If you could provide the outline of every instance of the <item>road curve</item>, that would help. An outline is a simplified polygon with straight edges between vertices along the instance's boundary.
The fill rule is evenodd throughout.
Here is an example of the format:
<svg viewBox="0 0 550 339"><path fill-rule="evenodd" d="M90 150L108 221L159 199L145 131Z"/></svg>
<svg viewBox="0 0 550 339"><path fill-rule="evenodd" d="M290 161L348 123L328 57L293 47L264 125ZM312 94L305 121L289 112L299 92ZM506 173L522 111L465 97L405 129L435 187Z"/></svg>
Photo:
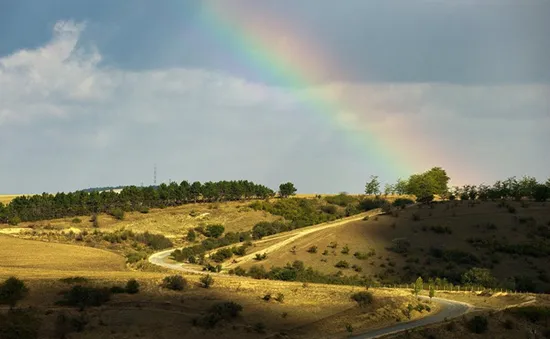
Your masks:
<svg viewBox="0 0 550 339"><path fill-rule="evenodd" d="M394 334L407 330L440 322L461 316L473 310L473 306L465 303L434 297L432 300L440 304L442 309L438 312L420 319L402 323L387 327L368 331L362 334L352 337L354 339L370 339L382 337L387 335ZM423 296L419 296L419 298L430 299L427 297Z"/></svg>

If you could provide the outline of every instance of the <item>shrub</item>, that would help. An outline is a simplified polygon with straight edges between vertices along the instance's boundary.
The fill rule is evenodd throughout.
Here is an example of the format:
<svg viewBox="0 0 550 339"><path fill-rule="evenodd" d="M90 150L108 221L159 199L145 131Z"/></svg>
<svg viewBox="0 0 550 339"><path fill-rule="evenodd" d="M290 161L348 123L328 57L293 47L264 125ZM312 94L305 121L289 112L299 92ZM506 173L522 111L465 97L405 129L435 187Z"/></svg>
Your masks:
<svg viewBox="0 0 550 339"><path fill-rule="evenodd" d="M336 242L332 242L326 247L329 247L335 249L338 245L338 243Z"/></svg>
<svg viewBox="0 0 550 339"><path fill-rule="evenodd" d="M140 206L138 210L140 213L145 214L149 213L149 208L145 206Z"/></svg>
<svg viewBox="0 0 550 339"><path fill-rule="evenodd" d="M507 329L513 329L517 326L515 326L515 322L511 321L513 320L507 319L506 319L503 324L503 327Z"/></svg>
<svg viewBox="0 0 550 339"><path fill-rule="evenodd" d="M285 302L284 301L284 297L285 298L284 294L280 293L278 293L275 299L277 301L281 303Z"/></svg>
<svg viewBox="0 0 550 339"><path fill-rule="evenodd" d="M257 253L256 254L254 259L258 261L265 260L267 257L267 253L261 253L263 254Z"/></svg>
<svg viewBox="0 0 550 339"><path fill-rule="evenodd" d="M126 254L126 257L127 263L132 264L140 261L147 258L147 254L146 253L138 252L133 252Z"/></svg>
<svg viewBox="0 0 550 339"><path fill-rule="evenodd" d="M188 231L186 238L186 240L190 242L194 242L196 239L196 235L195 231L191 229L191 230Z"/></svg>
<svg viewBox="0 0 550 339"><path fill-rule="evenodd" d="M207 289L211 287L214 283L214 280L212 276L208 274L200 278L200 282L202 287Z"/></svg>
<svg viewBox="0 0 550 339"><path fill-rule="evenodd" d="M76 285L71 288L68 292L64 293L63 299L57 302L58 305L71 306L77 306L82 310L87 307L95 307L100 306L106 302L110 300L111 293L110 289L106 288L102 288L86 287L80 285Z"/></svg>
<svg viewBox="0 0 550 339"><path fill-rule="evenodd" d="M343 254L347 254L345 255L349 254L350 249L349 248L347 244L342 248L341 253Z"/></svg>
<svg viewBox="0 0 550 339"><path fill-rule="evenodd" d="M120 286L112 286L109 290L111 294L121 294L126 292L125 288L124 288Z"/></svg>
<svg viewBox="0 0 550 339"><path fill-rule="evenodd" d="M346 269L350 267L349 263L346 261L342 260L338 262L335 265L335 267L340 268L344 268Z"/></svg>
<svg viewBox="0 0 550 339"><path fill-rule="evenodd" d="M223 225L213 224L215 225L210 225L206 226L205 235L212 238L218 238L222 235L225 230L224 226Z"/></svg>
<svg viewBox="0 0 550 339"><path fill-rule="evenodd" d="M312 253L317 253L318 247L314 245L315 246L311 246L307 251L307 252Z"/></svg>
<svg viewBox="0 0 550 339"><path fill-rule="evenodd" d="M467 321L467 325L468 329L473 333L480 334L485 333L488 329L488 321L486 317L482 316L476 316Z"/></svg>
<svg viewBox="0 0 550 339"><path fill-rule="evenodd" d="M261 298L265 301L270 301L272 297L271 294L267 294L265 295Z"/></svg>
<svg viewBox="0 0 550 339"><path fill-rule="evenodd" d="M550 320L550 307L538 306L528 306L524 307L521 307L510 309L507 311L515 315L528 320L533 323L536 323L542 320Z"/></svg>
<svg viewBox="0 0 550 339"><path fill-rule="evenodd" d="M414 201L410 199L406 198L397 198L392 204L393 206L398 207L409 205L414 203Z"/></svg>
<svg viewBox="0 0 550 339"><path fill-rule="evenodd" d="M123 220L124 218L124 211L120 208L115 208L111 210L109 214L115 218L119 220Z"/></svg>
<svg viewBox="0 0 550 339"><path fill-rule="evenodd" d="M18 301L22 300L28 293L28 289L25 285L24 282L14 277L10 277L1 284L0 285L0 305L9 305L11 309L16 305Z"/></svg>
<svg viewBox="0 0 550 339"><path fill-rule="evenodd" d="M229 320L238 316L238 315L242 310L242 306L236 303L232 302L225 302L221 303L218 303L212 306L207 314L199 318L192 319L193 326L199 326L205 328L214 328L220 320Z"/></svg>
<svg viewBox="0 0 550 339"><path fill-rule="evenodd" d="M70 221L74 224L78 224L82 222L83 221L79 218L74 218Z"/></svg>
<svg viewBox="0 0 550 339"><path fill-rule="evenodd" d="M140 286L139 282L138 281L134 279L130 279L126 284L125 291L129 294L136 294L139 292Z"/></svg>
<svg viewBox="0 0 550 339"><path fill-rule="evenodd" d="M512 214L515 214L516 212L516 208L513 206L508 205L507 208L508 212Z"/></svg>
<svg viewBox="0 0 550 339"><path fill-rule="evenodd" d="M346 323L345 326L347 332L351 334L351 332L352 334L354 330L352 324L348 323Z"/></svg>
<svg viewBox="0 0 550 339"><path fill-rule="evenodd" d="M359 266L355 264L353 266L352 264L352 269L357 272L360 273L358 272L362 272L362 268Z"/></svg>
<svg viewBox="0 0 550 339"><path fill-rule="evenodd" d="M415 213L412 214L412 219L413 221L417 221L421 220L421 218L419 214Z"/></svg>
<svg viewBox="0 0 550 339"><path fill-rule="evenodd" d="M373 294L370 292L363 291L352 294L351 299L357 303L359 307L364 308L371 304L374 300Z"/></svg>
<svg viewBox="0 0 550 339"><path fill-rule="evenodd" d="M188 284L187 280L180 275L174 275L172 276L168 276L164 278L162 284L160 285L164 288L172 290L179 291L183 290L187 288Z"/></svg>

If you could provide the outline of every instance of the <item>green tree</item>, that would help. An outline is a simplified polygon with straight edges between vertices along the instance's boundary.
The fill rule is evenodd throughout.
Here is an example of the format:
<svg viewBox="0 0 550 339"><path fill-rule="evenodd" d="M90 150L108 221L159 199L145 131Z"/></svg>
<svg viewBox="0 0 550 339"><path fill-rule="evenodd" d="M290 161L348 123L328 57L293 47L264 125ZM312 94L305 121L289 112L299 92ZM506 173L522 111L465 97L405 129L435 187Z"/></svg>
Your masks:
<svg viewBox="0 0 550 339"><path fill-rule="evenodd" d="M462 274L462 283L468 285L480 285L486 288L493 288L496 284L496 280L489 269L483 268L474 267Z"/></svg>
<svg viewBox="0 0 550 339"><path fill-rule="evenodd" d="M24 282L14 277L10 277L0 285L0 304L9 305L11 309L16 305L18 301L22 300L28 293L28 289L25 285Z"/></svg>
<svg viewBox="0 0 550 339"><path fill-rule="evenodd" d="M418 296L419 292L423 290L423 279L420 277L418 277L415 282L414 287L413 294L416 296Z"/></svg>
<svg viewBox="0 0 550 339"><path fill-rule="evenodd" d="M407 194L408 182L409 181L398 178L396 183L394 186L394 188L395 194L402 195Z"/></svg>
<svg viewBox="0 0 550 339"><path fill-rule="evenodd" d="M380 183L378 179L378 176L370 175L370 180L366 183L365 188L365 194L370 195L379 195L380 193Z"/></svg>
<svg viewBox="0 0 550 339"><path fill-rule="evenodd" d="M126 293L131 294L137 294L139 291L140 285L138 281L134 279L130 279L127 283L125 289Z"/></svg>
<svg viewBox="0 0 550 339"><path fill-rule="evenodd" d="M429 287L429 296L431 300L435 295L435 288L433 284L432 283Z"/></svg>
<svg viewBox="0 0 550 339"><path fill-rule="evenodd" d="M295 195L296 191L297 191L293 183L289 182L281 184L280 183L279 189L279 193L281 197L286 197L290 196Z"/></svg>
<svg viewBox="0 0 550 339"><path fill-rule="evenodd" d="M541 202L543 202L550 198L550 186L539 184L534 189L533 193L533 197L536 201Z"/></svg>
<svg viewBox="0 0 550 339"><path fill-rule="evenodd" d="M395 189L394 185L386 183L384 187L384 193L386 196L395 193Z"/></svg>
<svg viewBox="0 0 550 339"><path fill-rule="evenodd" d="M410 177L407 184L406 193L415 195L417 198L421 199L433 195L445 195L448 190L448 183L450 179L447 175L445 170L439 167L435 167L428 171L420 174L415 174Z"/></svg>

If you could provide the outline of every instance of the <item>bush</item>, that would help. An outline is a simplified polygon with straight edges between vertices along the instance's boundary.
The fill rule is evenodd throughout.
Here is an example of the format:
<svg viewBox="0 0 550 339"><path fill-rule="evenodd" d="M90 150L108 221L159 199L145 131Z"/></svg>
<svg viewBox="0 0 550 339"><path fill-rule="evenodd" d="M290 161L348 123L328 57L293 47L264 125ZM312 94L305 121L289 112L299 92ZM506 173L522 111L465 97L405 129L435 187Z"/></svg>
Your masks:
<svg viewBox="0 0 550 339"><path fill-rule="evenodd" d="M143 214L145 214L149 213L149 208L145 206L140 206L138 209L139 212Z"/></svg>
<svg viewBox="0 0 550 339"><path fill-rule="evenodd" d="M164 288L172 290L179 291L183 290L187 288L188 284L187 280L180 275L174 275L172 276L168 276L164 278L162 284L160 285Z"/></svg>
<svg viewBox="0 0 550 339"><path fill-rule="evenodd" d="M195 231L191 229L191 230L188 231L186 238L186 240L190 242L194 242L196 239L196 235Z"/></svg>
<svg viewBox="0 0 550 339"><path fill-rule="evenodd" d="M216 225L210 225L206 226L205 235L212 238L218 238L222 235L225 230L224 226L222 225L214 224Z"/></svg>
<svg viewBox="0 0 550 339"><path fill-rule="evenodd" d="M199 326L205 328L214 328L220 320L229 320L233 318L237 317L242 310L242 306L236 303L232 302L224 302L215 304L210 308L209 313L199 318L195 318L192 322L194 326Z"/></svg>
<svg viewBox="0 0 550 339"><path fill-rule="evenodd" d="M514 214L516 213L516 208L512 206L508 205L510 206L507 206L507 209L509 213Z"/></svg>
<svg viewBox="0 0 550 339"><path fill-rule="evenodd" d="M468 329L473 333L480 334L485 333L488 329L488 321L486 317L482 316L476 316L467 321L467 325Z"/></svg>
<svg viewBox="0 0 550 339"><path fill-rule="evenodd" d="M414 201L410 199L406 198L398 198L391 204L396 207L400 207L412 204L414 204Z"/></svg>
<svg viewBox="0 0 550 339"><path fill-rule="evenodd" d="M363 291L352 294L351 299L352 300L356 302L360 306L358 307L364 308L371 304L374 300L373 294L370 292Z"/></svg>
<svg viewBox="0 0 550 339"><path fill-rule="evenodd" d="M57 302L58 305L71 306L77 306L82 310L87 307L95 307L100 306L110 300L111 293L110 289L106 288L102 288L86 287L80 285L76 285L71 288L68 292L64 293L63 299Z"/></svg>
<svg viewBox="0 0 550 339"><path fill-rule="evenodd" d="M138 262L147 258L147 254L146 253L138 252L133 252L126 254L126 257L127 263L132 264Z"/></svg>
<svg viewBox="0 0 550 339"><path fill-rule="evenodd" d="M266 326L265 325L263 322L256 322L253 327L256 332L259 333L265 333Z"/></svg>
<svg viewBox="0 0 550 339"><path fill-rule="evenodd" d="M18 301L22 300L28 293L28 289L25 285L24 282L14 277L10 277L1 284L0 285L0 305L8 305L11 309L16 305Z"/></svg>
<svg viewBox="0 0 550 339"><path fill-rule="evenodd" d="M261 298L265 301L270 301L272 297L271 294L267 294L265 295Z"/></svg>
<svg viewBox="0 0 550 339"><path fill-rule="evenodd" d="M421 220L421 218L419 214L415 213L412 214L412 219L413 221L417 221Z"/></svg>
<svg viewBox="0 0 550 339"><path fill-rule="evenodd" d="M280 293L278 293L275 299L277 301L281 303L285 302L284 301L284 297L285 298L284 294Z"/></svg>
<svg viewBox="0 0 550 339"><path fill-rule="evenodd" d="M349 263L346 261L342 260L338 262L335 265L335 267L340 268L344 268L346 269L350 267Z"/></svg>
<svg viewBox="0 0 550 339"><path fill-rule="evenodd" d="M267 254L265 253L262 254L258 253L256 254L254 259L258 261L265 260L267 258Z"/></svg>
<svg viewBox="0 0 550 339"><path fill-rule="evenodd" d="M318 247L314 245L315 246L311 246L307 251L307 252L312 253L317 253Z"/></svg>
<svg viewBox="0 0 550 339"><path fill-rule="evenodd" d="M78 224L82 222L83 221L79 218L73 218L71 222L74 224Z"/></svg>
<svg viewBox="0 0 550 339"><path fill-rule="evenodd" d="M130 279L127 283L125 289L126 293L131 294L136 294L139 292L140 286L140 285L138 281L134 279Z"/></svg>
<svg viewBox="0 0 550 339"><path fill-rule="evenodd" d="M349 248L347 244L342 248L341 253L343 254L347 254L345 255L349 254L350 249Z"/></svg>
<svg viewBox="0 0 550 339"><path fill-rule="evenodd" d="M126 292L125 288L124 288L120 286L113 286L109 289L111 294L121 294Z"/></svg>
<svg viewBox="0 0 550 339"><path fill-rule="evenodd" d="M202 287L207 289L211 287L214 283L214 280L212 276L208 274L200 278L200 282Z"/></svg>
<svg viewBox="0 0 550 339"><path fill-rule="evenodd" d="M119 220L123 220L124 218L124 211L120 208L116 208L112 210L111 210L109 214L115 218Z"/></svg>

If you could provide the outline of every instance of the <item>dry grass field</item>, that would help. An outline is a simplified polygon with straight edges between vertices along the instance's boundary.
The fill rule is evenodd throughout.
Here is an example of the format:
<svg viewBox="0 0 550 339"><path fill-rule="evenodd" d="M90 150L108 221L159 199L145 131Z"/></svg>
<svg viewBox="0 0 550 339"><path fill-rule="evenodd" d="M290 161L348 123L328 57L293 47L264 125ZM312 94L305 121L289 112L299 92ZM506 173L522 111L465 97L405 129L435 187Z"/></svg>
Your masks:
<svg viewBox="0 0 550 339"><path fill-rule="evenodd" d="M529 277L542 289L550 291L547 278L550 273L550 268L547 256L537 257L513 254L493 253L482 247L468 242L469 238L485 239L511 245L524 244L538 244L541 238L534 235L548 229L550 225L550 205L541 203L530 203L526 205L519 202L510 202L516 212L511 214L506 207L498 207L498 202L486 202L470 205L466 202L436 203L433 209L425 206L419 208L415 207L397 211L395 215L383 215L313 232L284 245L269 253L267 259L259 262L254 260L243 262L243 269L260 264L268 268L272 266L282 266L295 260L302 260L305 265L326 273L334 273L341 271L347 275L358 274L352 269L345 269L334 267L340 261L345 261L360 268L360 274L374 275L389 283L398 281L400 277L410 271L410 281L414 280L419 272L460 271L462 265L432 257L429 249L433 247L473 254L479 261L478 266L492 267L493 274L500 279L506 279L511 274ZM410 244L406 256L389 250L395 243L405 241ZM354 256L355 252L367 253L373 251L374 255L366 259L359 259ZM317 246L317 253L311 253L307 251L313 246ZM349 249L348 254L341 253L346 245ZM295 247L296 255L291 251Z"/></svg>
<svg viewBox="0 0 550 339"><path fill-rule="evenodd" d="M125 214L124 220L118 220L111 216L103 214L98 216L100 230L104 231L115 230L123 228L137 232L144 232L159 233L172 238L181 237L186 234L188 230L202 224L223 224L227 232L235 232L249 230L257 223L261 221L272 221L279 218L263 211L255 211L247 207L248 202L225 202L221 203L191 204L161 209L151 209L148 213L132 212ZM26 228L31 226L35 228L41 228L48 226L58 230L79 229L93 229L89 216L80 216L81 223L75 224L72 217L59 219L22 223L17 227Z"/></svg>

